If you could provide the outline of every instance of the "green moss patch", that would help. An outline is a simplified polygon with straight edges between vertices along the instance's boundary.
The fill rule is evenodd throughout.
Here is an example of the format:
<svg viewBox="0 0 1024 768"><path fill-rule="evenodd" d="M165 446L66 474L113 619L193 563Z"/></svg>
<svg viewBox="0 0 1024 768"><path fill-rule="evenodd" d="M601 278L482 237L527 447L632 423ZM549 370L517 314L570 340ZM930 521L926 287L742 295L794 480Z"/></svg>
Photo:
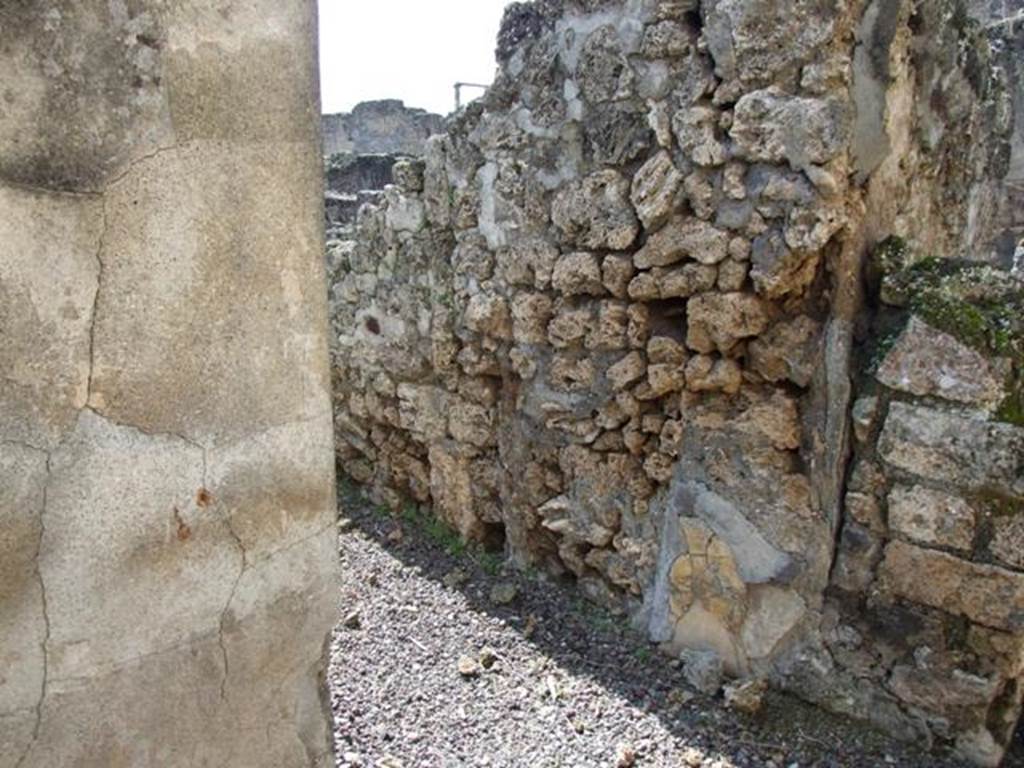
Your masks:
<svg viewBox="0 0 1024 768"><path fill-rule="evenodd" d="M995 415L1000 420L1024 425L1024 281L1003 270L984 264L955 259L929 257L915 261L905 243L898 238L889 238L876 248L872 266L881 279L880 296L883 303L902 308L919 317L933 327L988 356L1009 358L1012 365L1010 393Z"/></svg>

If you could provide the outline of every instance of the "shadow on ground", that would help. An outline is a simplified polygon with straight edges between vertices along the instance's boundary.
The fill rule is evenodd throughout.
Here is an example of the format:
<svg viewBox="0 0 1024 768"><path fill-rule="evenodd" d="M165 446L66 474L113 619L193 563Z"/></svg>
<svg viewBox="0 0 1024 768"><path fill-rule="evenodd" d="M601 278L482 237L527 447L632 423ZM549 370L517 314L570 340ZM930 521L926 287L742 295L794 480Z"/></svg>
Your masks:
<svg viewBox="0 0 1024 768"><path fill-rule="evenodd" d="M570 582L557 582L540 574L518 572L506 566L500 555L467 547L444 525L410 508L395 515L368 502L348 485L341 487L342 537L362 535L419 576L460 592L472 611L500 619L541 654L571 675L588 678L641 713L653 714L692 757L671 765L730 767L760 766L836 768L850 766L964 766L941 747L928 754L918 746L899 743L863 724L839 718L785 694L770 691L758 716L741 715L726 708L720 697L699 696L685 686L679 665L659 652L639 634L624 626L627 622L584 600ZM1024 766L1024 746L1020 730L1003 766ZM491 592L496 585L515 585L516 597L507 604L495 604ZM664 763L639 760L636 765L659 765ZM465 577L456 585L456 573ZM388 671L382 660L381 676Z"/></svg>

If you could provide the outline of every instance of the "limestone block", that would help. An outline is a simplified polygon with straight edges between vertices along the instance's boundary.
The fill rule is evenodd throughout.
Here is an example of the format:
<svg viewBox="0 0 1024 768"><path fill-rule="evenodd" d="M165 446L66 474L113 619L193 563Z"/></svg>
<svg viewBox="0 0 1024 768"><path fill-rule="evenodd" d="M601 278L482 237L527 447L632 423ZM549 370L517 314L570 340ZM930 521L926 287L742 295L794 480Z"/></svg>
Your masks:
<svg viewBox="0 0 1024 768"><path fill-rule="evenodd" d="M585 516L582 507L578 505L567 495L559 495L537 508L544 527L573 540L585 542L594 546L604 546L611 542L614 531Z"/></svg>
<svg viewBox="0 0 1024 768"><path fill-rule="evenodd" d="M991 360L949 335L933 328L913 315L893 346L884 358L875 377L888 387L919 396L932 396L991 409L999 404L1005 396L1005 384L1010 372L1009 359Z"/></svg>
<svg viewBox="0 0 1024 768"><path fill-rule="evenodd" d="M401 193L398 188L394 187L385 191L385 199L387 203L385 210L385 221L388 228L396 232L402 232L415 233L420 231L426 223L426 213L424 203L417 197Z"/></svg>
<svg viewBox="0 0 1024 768"><path fill-rule="evenodd" d="M688 257L705 264L714 264L726 259L729 239L728 234L701 220L690 217L676 216L663 228L649 237L645 244L634 256L634 264L639 270L657 266L668 266Z"/></svg>
<svg viewBox="0 0 1024 768"><path fill-rule="evenodd" d="M471 296L466 306L464 320L467 328L478 333L501 339L510 339L512 332L512 326L507 303L503 297L492 293L478 292Z"/></svg>
<svg viewBox="0 0 1024 768"><path fill-rule="evenodd" d="M651 364L664 364L683 365L687 360L688 356L684 346L676 340L668 336L653 336L648 341L646 350L648 359Z"/></svg>
<svg viewBox="0 0 1024 768"><path fill-rule="evenodd" d="M541 293L522 293L515 296L511 306L512 330L514 342L521 344L541 344L547 339L547 328L552 310L552 301L548 295Z"/></svg>
<svg viewBox="0 0 1024 768"><path fill-rule="evenodd" d="M606 375L614 388L618 390L624 389L642 378L646 371L646 364L642 355L636 351L632 351L608 369Z"/></svg>
<svg viewBox="0 0 1024 768"><path fill-rule="evenodd" d="M663 270L656 269L651 273L659 288L659 295L661 299L680 298L685 298L714 289L718 272L715 266L696 263L689 263L682 266Z"/></svg>
<svg viewBox="0 0 1024 768"><path fill-rule="evenodd" d="M665 223L675 208L683 177L674 164L669 153L662 150L641 166L632 180L631 191L631 200L639 218L646 230L653 231Z"/></svg>
<svg viewBox="0 0 1024 768"><path fill-rule="evenodd" d="M741 156L750 161L776 163L788 161L791 167L799 169L811 164L824 164L840 153L848 140L850 129L850 119L846 105L838 99L815 99L790 96L777 89L766 89L744 94L736 104L734 120L730 133Z"/></svg>
<svg viewBox="0 0 1024 768"><path fill-rule="evenodd" d="M725 145L717 136L718 114L712 107L696 106L677 111L672 120L672 127L680 147L686 156L699 166L719 166L727 160L727 151Z"/></svg>
<svg viewBox="0 0 1024 768"><path fill-rule="evenodd" d="M883 588L900 597L954 614L964 616L974 622L997 629L1019 632L1024 628L1024 576L995 566L971 563L943 552L923 549L900 541L892 541L886 546L884 559L879 572Z"/></svg>
<svg viewBox="0 0 1024 768"><path fill-rule="evenodd" d="M999 516L993 520L993 536L990 546L991 552L999 561L1008 566L1020 570L1024 570L1024 516L1019 513Z"/></svg>
<svg viewBox="0 0 1024 768"><path fill-rule="evenodd" d="M689 361L685 370L686 387L690 392L722 391L728 394L734 394L739 391L742 381L742 373L739 365L735 360L719 358L711 355L695 355Z"/></svg>
<svg viewBox="0 0 1024 768"><path fill-rule="evenodd" d="M781 389L772 389L769 394L751 392L746 395L749 399L747 407L739 417L734 420L733 427L737 433L748 436L759 442L766 442L776 449L782 451L788 450L795 451L800 447L801 437L801 419L797 400Z"/></svg>
<svg viewBox="0 0 1024 768"><path fill-rule="evenodd" d="M438 516L452 526L465 539L474 540L482 536L482 524L475 512L469 458L461 453L450 441L439 441L431 444L429 448L430 482L431 494Z"/></svg>
<svg viewBox="0 0 1024 768"><path fill-rule="evenodd" d="M707 293L692 297L687 303L687 347L706 354L716 350L727 353L738 341L761 334L768 326L769 318L766 306L757 296L738 292L726 294Z"/></svg>
<svg viewBox="0 0 1024 768"><path fill-rule="evenodd" d="M770 0L713 0L702 8L708 49L714 60L716 74L728 84L733 80L755 86L771 82L782 73L797 68L832 39L836 18L831 8L809 0L797 0L782 6Z"/></svg>
<svg viewBox="0 0 1024 768"><path fill-rule="evenodd" d="M415 438L425 443L445 437L447 426L447 413L449 405L449 397L447 393L436 387L403 383L398 386L400 423L401 427L412 432Z"/></svg>
<svg viewBox="0 0 1024 768"><path fill-rule="evenodd" d="M548 325L548 339L554 348L566 348L584 340L595 326L595 318L592 306L573 307L567 304L556 305L554 315Z"/></svg>
<svg viewBox="0 0 1024 768"><path fill-rule="evenodd" d="M692 35L684 25L673 19L667 19L646 27L641 45L641 51L644 56L650 58L662 58L681 57L687 53L692 42Z"/></svg>
<svg viewBox="0 0 1024 768"><path fill-rule="evenodd" d="M683 665L683 673L686 680L691 686L706 695L713 696L718 692L722 685L724 673L724 669L722 660L718 653L712 650L686 649L680 653L680 660Z"/></svg>
<svg viewBox="0 0 1024 768"><path fill-rule="evenodd" d="M960 497L919 486L896 485L891 491L888 498L889 524L893 531L906 537L919 544L934 545L967 551L971 550L975 529L975 514L970 505Z"/></svg>
<svg viewBox="0 0 1024 768"><path fill-rule="evenodd" d="M631 348L643 348L646 344L651 331L650 310L645 304L635 303L629 305L627 312L629 319L629 324L627 330L627 339Z"/></svg>
<svg viewBox="0 0 1024 768"><path fill-rule="evenodd" d="M752 264L750 274L757 292L768 299L776 299L791 295L801 295L814 279L820 259L816 252L798 251L791 249L780 232L773 229L755 238L752 243L751 258Z"/></svg>
<svg viewBox="0 0 1024 768"><path fill-rule="evenodd" d="M717 280L717 287L719 291L724 292L740 291L744 288L749 270L749 263L728 259L721 262L718 267Z"/></svg>
<svg viewBox="0 0 1024 768"><path fill-rule="evenodd" d="M495 427L493 421L493 411L487 407L460 399L454 398L450 404L448 412L448 429L452 437L457 441L481 448L489 447L496 444Z"/></svg>
<svg viewBox="0 0 1024 768"><path fill-rule="evenodd" d="M613 25L608 24L598 28L587 37L580 52L575 72L576 80L583 95L589 102L598 103L629 97L635 76L625 57L621 41Z"/></svg>
<svg viewBox="0 0 1024 768"><path fill-rule="evenodd" d="M546 240L538 238L519 240L507 247L500 248L497 253L498 270L511 285L532 286L538 290L546 290L550 285L552 272L559 255L558 249Z"/></svg>
<svg viewBox="0 0 1024 768"><path fill-rule="evenodd" d="M740 636L746 657L752 661L771 658L784 644L786 639L806 616L807 608L803 599L792 590L769 584L748 586L749 607L741 631Z"/></svg>
<svg viewBox="0 0 1024 768"><path fill-rule="evenodd" d="M582 295L591 295L598 296L604 293L600 262L595 254L586 252L577 252L561 256L555 264L552 275L552 287L557 291L567 296Z"/></svg>
<svg viewBox="0 0 1024 768"><path fill-rule="evenodd" d="M606 169L592 174L578 181L570 183L557 194L552 204L552 220L561 232L566 242L585 248L621 250L628 248L634 241L639 231L639 225L629 197L629 181L616 170Z"/></svg>
<svg viewBox="0 0 1024 768"><path fill-rule="evenodd" d="M851 419L855 437L861 444L868 440L877 424L880 402L877 396L864 396L856 400L851 411Z"/></svg>
<svg viewBox="0 0 1024 768"><path fill-rule="evenodd" d="M883 534L887 532L887 528L883 519L878 499L872 494L850 490L846 495L844 501L844 513L846 517L855 521L876 534Z"/></svg>
<svg viewBox="0 0 1024 768"><path fill-rule="evenodd" d="M605 288L616 298L626 298L628 294L628 287L634 273L632 259L628 256L613 254L608 254L602 262L602 282Z"/></svg>
<svg viewBox="0 0 1024 768"><path fill-rule="evenodd" d="M629 322L626 303L614 301L602 301L598 309L596 325L588 334L585 340L585 347L590 350L609 351L624 349L627 344L626 336Z"/></svg>
<svg viewBox="0 0 1024 768"><path fill-rule="evenodd" d="M981 415L963 415L895 401L891 406L879 440L879 452L884 461L893 467L939 483L947 483L967 489L990 489L1009 495L1024 495L1024 428L1003 423L989 422Z"/></svg>

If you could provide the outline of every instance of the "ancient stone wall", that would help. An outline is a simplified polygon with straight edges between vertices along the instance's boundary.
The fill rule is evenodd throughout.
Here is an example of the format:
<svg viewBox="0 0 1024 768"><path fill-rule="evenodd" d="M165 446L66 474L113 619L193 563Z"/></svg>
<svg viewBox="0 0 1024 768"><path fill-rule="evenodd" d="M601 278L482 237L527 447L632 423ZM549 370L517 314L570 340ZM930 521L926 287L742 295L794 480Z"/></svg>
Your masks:
<svg viewBox="0 0 1024 768"><path fill-rule="evenodd" d="M443 131L443 117L421 109L406 107L401 100L386 99L359 103L350 112L322 115L323 137L323 151L325 156L341 153L368 154L393 154L422 155L426 138Z"/></svg>
<svg viewBox="0 0 1024 768"><path fill-rule="evenodd" d="M627 616L667 650L713 651L731 674L765 677L810 699L914 738L947 740L978 763L997 762L1019 711L1024 574L1009 557L1020 504L1024 433L1013 405L1021 362L1002 310L973 307L979 295L1005 309L1020 296L1003 242L1015 99L1001 52L1020 41L1006 24L984 29L957 3L686 0L544 0L510 7L497 45L501 70L494 86L429 142L425 159L400 163L380 205L361 210L357 243L331 258L335 422L341 467L385 503L424 502L466 538L504 549L514 561L572 576L587 596ZM998 329L1001 346L966 342L932 312L882 289L926 256L958 260L957 301ZM984 363L987 374L965 384L964 369Z"/></svg>
<svg viewBox="0 0 1024 768"><path fill-rule="evenodd" d="M0 766L333 766L323 681L325 640L336 613L336 536L322 248L322 178L316 86L315 5L309 2L108 2L104 0L42 0L0 4L0 70L5 72L0 127L0 611Z"/></svg>

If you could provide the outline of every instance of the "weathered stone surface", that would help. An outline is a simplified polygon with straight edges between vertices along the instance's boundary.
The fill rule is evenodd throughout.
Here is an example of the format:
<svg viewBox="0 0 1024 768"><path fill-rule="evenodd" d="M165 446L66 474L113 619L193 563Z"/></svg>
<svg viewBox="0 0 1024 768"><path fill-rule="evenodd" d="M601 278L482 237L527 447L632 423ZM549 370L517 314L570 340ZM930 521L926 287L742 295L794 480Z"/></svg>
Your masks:
<svg viewBox="0 0 1024 768"><path fill-rule="evenodd" d="M842 151L849 137L849 118L846 104L836 99L826 100L792 97L774 88L745 94L736 104L734 119L730 134L736 143L739 154L749 160L776 163L786 161L793 168L800 169L809 165L826 163Z"/></svg>
<svg viewBox="0 0 1024 768"><path fill-rule="evenodd" d="M440 441L431 444L429 451L431 495L437 505L438 514L466 539L471 540L478 539L482 531L481 522L475 511L469 471L469 463L466 457L460 455L454 447L446 442Z"/></svg>
<svg viewBox="0 0 1024 768"><path fill-rule="evenodd" d="M621 250L630 246L638 234L639 226L629 198L629 182L619 173L610 169L592 174L561 191L552 204L552 220L562 233L567 242L585 248L604 248Z"/></svg>
<svg viewBox="0 0 1024 768"><path fill-rule="evenodd" d="M739 341L762 333L768 325L768 315L764 303L755 296L738 292L727 294L708 293L693 297L687 302L688 323L687 344L690 348L703 353L709 353L713 351L728 352Z"/></svg>
<svg viewBox="0 0 1024 768"><path fill-rule="evenodd" d="M643 357L639 352L633 351L628 354L609 368L606 374L614 389L623 389L634 383L643 377L646 369L646 365Z"/></svg>
<svg viewBox="0 0 1024 768"><path fill-rule="evenodd" d="M466 327L477 333L488 335L498 338L509 338L511 333L511 320L506 300L502 296L486 293L476 293L467 304L465 316Z"/></svg>
<svg viewBox="0 0 1024 768"><path fill-rule="evenodd" d="M632 181L631 200L639 218L646 230L652 231L661 226L668 218L677 204L677 198L682 182L682 176L674 164L668 152L662 151L646 162L637 172Z"/></svg>
<svg viewBox="0 0 1024 768"><path fill-rule="evenodd" d="M876 376L880 382L891 388L920 396L934 396L949 400L991 408L999 404L1005 396L1004 388L1011 369L1007 359L991 361L979 352L964 345L951 336L933 328L913 315L879 367Z"/></svg>
<svg viewBox="0 0 1024 768"><path fill-rule="evenodd" d="M817 255L790 249L780 232L773 230L755 238L752 245L751 258L752 264L750 274L757 292L768 299L777 299L792 295L801 295L813 280L818 268L819 260Z"/></svg>
<svg viewBox="0 0 1024 768"><path fill-rule="evenodd" d="M633 276L634 271L631 257L609 253L602 262L602 281L607 291L617 298L626 298L628 294L628 287Z"/></svg>
<svg viewBox="0 0 1024 768"><path fill-rule="evenodd" d="M555 264L552 274L552 287L557 291L567 296L580 295L600 295L604 293L600 262L595 254L584 252L578 252L562 255Z"/></svg>
<svg viewBox="0 0 1024 768"><path fill-rule="evenodd" d="M776 78L799 67L832 37L836 18L828 5L808 0L799 0L783 7L769 0L713 0L702 8L709 51L714 59L716 75L728 82L735 80L754 87L771 82Z"/></svg>
<svg viewBox="0 0 1024 768"><path fill-rule="evenodd" d="M687 364L685 372L686 386L691 392L714 391L722 391L728 394L734 394L739 391L742 381L742 372L738 363L734 360L718 358L708 355L694 355Z"/></svg>
<svg viewBox="0 0 1024 768"><path fill-rule="evenodd" d="M672 124L675 135L683 152L696 164L702 166L717 166L723 164L727 158L726 146L718 137L718 112L712 108L704 106L697 106L678 111L673 117Z"/></svg>
<svg viewBox="0 0 1024 768"><path fill-rule="evenodd" d="M1012 495L1024 494L1024 429L1007 424L987 421L982 415L966 416L895 401L891 405L879 442L880 455L892 467L936 482L953 484L968 489L991 489Z"/></svg>
<svg viewBox="0 0 1024 768"><path fill-rule="evenodd" d="M888 498L889 524L893 531L921 544L938 546L967 551L971 550L975 529L975 514L970 505L961 498L919 486L906 486L900 485L893 488Z"/></svg>
<svg viewBox="0 0 1024 768"><path fill-rule="evenodd" d="M614 26L608 24L598 28L587 37L583 44L576 67L576 79L584 96L593 103L599 103L628 96L633 83L633 72L626 59L622 47L622 43Z"/></svg>
<svg viewBox="0 0 1024 768"><path fill-rule="evenodd" d="M995 566L970 563L943 552L923 549L898 541L887 544L880 572L883 587L900 597L968 618L972 621L994 628L1019 632L1024 625L1024 574L1017 574Z"/></svg>
<svg viewBox="0 0 1024 768"><path fill-rule="evenodd" d="M646 243L634 256L634 265L639 269L647 269L651 267L668 266L688 257L707 265L718 263L727 257L728 235L703 221L691 218L677 217L662 229L649 237Z"/></svg>
<svg viewBox="0 0 1024 768"><path fill-rule="evenodd" d="M750 342L749 349L751 367L766 379L775 382L787 379L802 387L806 387L812 379L820 338L821 324L809 317L802 315L796 318L778 323L759 337Z"/></svg>
<svg viewBox="0 0 1024 768"><path fill-rule="evenodd" d="M990 548L993 554L999 561L1008 566L1024 571L1024 516L1018 513L998 517L993 523L994 531Z"/></svg>
<svg viewBox="0 0 1024 768"><path fill-rule="evenodd" d="M518 343L543 343L547 336L547 327L552 311L553 302L548 295L541 293L523 293L516 296L512 303L511 310L513 339Z"/></svg>

